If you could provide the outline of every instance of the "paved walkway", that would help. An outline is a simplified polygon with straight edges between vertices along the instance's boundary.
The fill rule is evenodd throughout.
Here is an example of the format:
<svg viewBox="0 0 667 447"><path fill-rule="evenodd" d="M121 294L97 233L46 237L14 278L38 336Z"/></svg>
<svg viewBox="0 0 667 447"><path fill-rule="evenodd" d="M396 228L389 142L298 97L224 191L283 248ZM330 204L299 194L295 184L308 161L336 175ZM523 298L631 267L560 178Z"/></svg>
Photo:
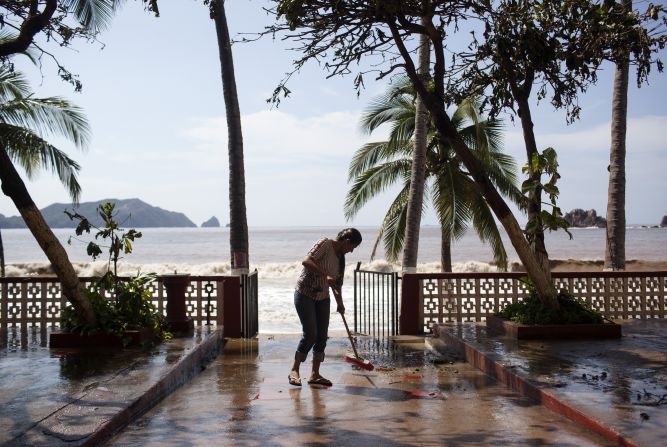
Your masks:
<svg viewBox="0 0 667 447"><path fill-rule="evenodd" d="M383 340L359 337L359 352L377 367L373 372L357 369L342 360L349 343L343 333L332 336L321 372L335 383L332 388L294 387L287 384L287 373L298 337L261 335L256 341L229 340L221 354L211 362L222 346L222 331L197 330L192 337L179 338L148 350L89 351L48 349L42 332L9 336L9 343L0 350L0 445L73 446L107 444L120 446L271 445L377 445L400 446L425 445L468 446L506 445L551 446L663 446L667 428L667 320L623 321L624 337L619 340L591 341L516 341L496 336L488 337L482 324L448 325L439 327L439 337ZM108 437L124 427L113 439Z"/></svg>
<svg viewBox="0 0 667 447"><path fill-rule="evenodd" d="M377 366L373 372L357 369L342 360L349 343L346 337L338 336L330 339L321 373L335 382L331 388L304 386L300 388L288 385L287 374L297 341L296 337L263 335L255 342L232 341L208 368L110 441L113 446L196 446L200 445L261 446L331 445L344 446L410 446L417 445L460 446L517 445L540 446L590 446L611 445L609 442L528 399L523 398L459 359L435 354L427 349L422 338L416 343L375 342L370 339L360 339L360 354Z"/></svg>
<svg viewBox="0 0 667 447"><path fill-rule="evenodd" d="M93 350L69 349L48 349L47 344L47 331L38 329L27 334L10 334L8 341L0 352L0 446L68 446L97 445L138 416L201 370L202 366L219 353L222 346L222 332L198 328L191 336L179 338L149 349L138 348Z"/></svg>

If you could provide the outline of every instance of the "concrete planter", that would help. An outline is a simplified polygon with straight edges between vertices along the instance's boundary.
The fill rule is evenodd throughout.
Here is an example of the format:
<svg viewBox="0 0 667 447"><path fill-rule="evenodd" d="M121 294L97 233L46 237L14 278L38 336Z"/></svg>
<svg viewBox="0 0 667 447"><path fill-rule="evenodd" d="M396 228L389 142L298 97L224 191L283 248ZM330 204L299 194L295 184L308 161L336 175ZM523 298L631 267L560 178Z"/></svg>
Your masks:
<svg viewBox="0 0 667 447"><path fill-rule="evenodd" d="M123 347L124 338L127 342L125 346L137 346L152 341L154 337L152 330L147 328L125 331L123 338L114 334L102 332L84 335L77 333L56 331L49 334L49 348L55 348L92 347Z"/></svg>
<svg viewBox="0 0 667 447"><path fill-rule="evenodd" d="M529 325L512 322L496 316L491 316L486 318L486 324L490 333L501 334L518 339L600 339L620 338L622 335L621 325L614 323L588 324L539 325Z"/></svg>

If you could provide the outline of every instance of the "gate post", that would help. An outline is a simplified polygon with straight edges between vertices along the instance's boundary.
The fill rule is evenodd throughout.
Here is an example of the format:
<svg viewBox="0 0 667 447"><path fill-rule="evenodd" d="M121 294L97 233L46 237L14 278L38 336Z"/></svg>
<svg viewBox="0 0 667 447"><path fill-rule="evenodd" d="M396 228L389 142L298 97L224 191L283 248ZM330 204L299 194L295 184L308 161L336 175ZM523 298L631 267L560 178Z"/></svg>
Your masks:
<svg viewBox="0 0 667 447"><path fill-rule="evenodd" d="M420 281L417 274L408 273L404 273L402 277L401 298L401 302L399 322L399 335L423 335L423 323L419 321L420 310L419 307L421 306L419 289L420 285Z"/></svg>

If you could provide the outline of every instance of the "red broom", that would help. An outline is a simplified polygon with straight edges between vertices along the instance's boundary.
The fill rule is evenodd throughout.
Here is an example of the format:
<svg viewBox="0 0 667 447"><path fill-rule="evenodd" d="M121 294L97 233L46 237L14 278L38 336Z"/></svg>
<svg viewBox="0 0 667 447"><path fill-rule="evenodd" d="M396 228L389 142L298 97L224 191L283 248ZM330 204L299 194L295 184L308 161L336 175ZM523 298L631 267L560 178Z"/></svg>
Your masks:
<svg viewBox="0 0 667 447"><path fill-rule="evenodd" d="M343 320L349 339L351 343L354 354L346 353L344 360L366 370L371 371L374 369L374 365L367 360L363 359L358 355L355 343L352 337L347 323L345 317L343 313L340 314Z"/></svg>

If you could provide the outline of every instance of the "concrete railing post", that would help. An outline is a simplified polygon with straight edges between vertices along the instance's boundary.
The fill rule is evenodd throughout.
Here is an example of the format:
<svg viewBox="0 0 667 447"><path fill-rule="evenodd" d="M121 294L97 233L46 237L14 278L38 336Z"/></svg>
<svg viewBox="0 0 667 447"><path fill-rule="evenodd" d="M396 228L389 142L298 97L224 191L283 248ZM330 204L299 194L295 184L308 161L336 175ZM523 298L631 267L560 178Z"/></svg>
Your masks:
<svg viewBox="0 0 667 447"><path fill-rule="evenodd" d="M162 275L160 276L165 288L167 296L167 306L166 304L167 315L166 319L171 332L178 333L188 332L194 328L194 320L187 316L185 297L186 291L190 281L190 274L174 274L172 275Z"/></svg>

